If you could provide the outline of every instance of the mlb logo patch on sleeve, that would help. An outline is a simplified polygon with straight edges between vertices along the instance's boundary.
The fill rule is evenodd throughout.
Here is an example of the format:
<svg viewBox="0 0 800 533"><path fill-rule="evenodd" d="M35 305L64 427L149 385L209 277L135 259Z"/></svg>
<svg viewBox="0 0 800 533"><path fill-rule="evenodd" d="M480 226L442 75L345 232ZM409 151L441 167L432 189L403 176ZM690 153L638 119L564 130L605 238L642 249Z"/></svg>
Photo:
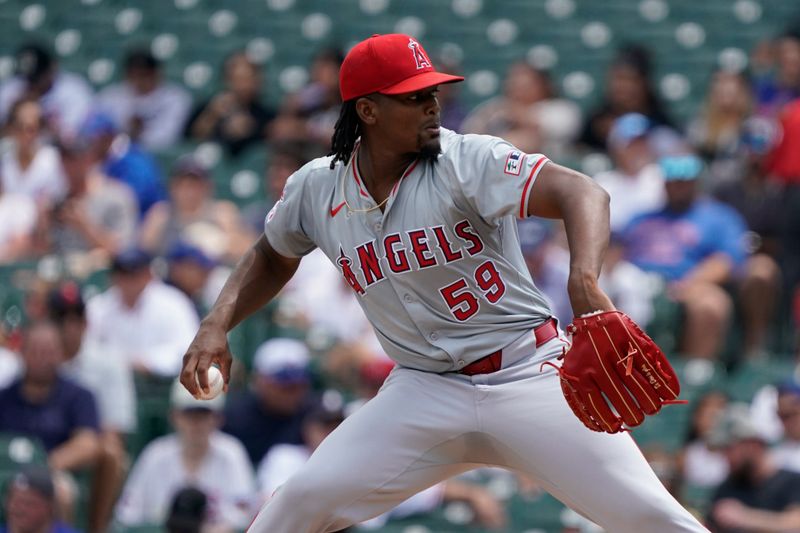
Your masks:
<svg viewBox="0 0 800 533"><path fill-rule="evenodd" d="M519 176L521 172L522 166L523 161L526 155L517 150L512 150L508 155L506 160L505 165L504 173L511 175Z"/></svg>

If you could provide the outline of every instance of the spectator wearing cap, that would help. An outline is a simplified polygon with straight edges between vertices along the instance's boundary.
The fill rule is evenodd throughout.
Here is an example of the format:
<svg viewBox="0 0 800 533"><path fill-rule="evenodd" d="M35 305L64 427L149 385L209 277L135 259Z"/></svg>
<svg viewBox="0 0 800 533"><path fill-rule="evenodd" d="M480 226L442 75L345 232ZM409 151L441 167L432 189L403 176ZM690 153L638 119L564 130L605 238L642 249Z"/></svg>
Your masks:
<svg viewBox="0 0 800 533"><path fill-rule="evenodd" d="M783 437L771 450L772 459L778 467L787 470L800 474L800 385L794 380L788 380L777 387L777 404L774 409L783 431Z"/></svg>
<svg viewBox="0 0 800 533"><path fill-rule="evenodd" d="M214 303L224 283L223 277L227 277L229 269L217 269L217 262L211 258L200 248L187 243L177 242L167 253L168 270L165 282L181 291L192 301L199 316L204 316Z"/></svg>
<svg viewBox="0 0 800 533"><path fill-rule="evenodd" d="M9 147L0 154L0 181L4 194L15 194L28 197L41 208L54 204L62 198L66 192L67 184L61 165L59 153L54 147L46 142L43 133L44 118L41 104L35 98L23 98L15 103L9 111L8 120L4 128Z"/></svg>
<svg viewBox="0 0 800 533"><path fill-rule="evenodd" d="M747 229L743 220L735 210L713 199L700 196L698 181L702 171L702 162L692 154L662 158L660 164L665 181L666 207L636 216L623 232L622 240L625 247L626 258L644 271L657 273L667 283L667 295L682 306L685 313L685 324L680 346L681 352L692 357L712 358L717 356L726 333L732 310L732 300L722 286L737 279L737 274L743 272L747 256L745 237Z"/></svg>
<svg viewBox="0 0 800 533"><path fill-rule="evenodd" d="M0 533L76 533L78 531L59 521L55 492L55 488L51 472L44 466L27 466L18 472L11 478L5 498L5 523L0 525Z"/></svg>
<svg viewBox="0 0 800 533"><path fill-rule="evenodd" d="M178 374L183 355L199 327L198 316L190 300L176 288L167 285L153 275L150 268L151 256L138 248L131 248L116 254L111 266L111 288L87 301L88 335L90 339L123 354L125 360L138 374L171 377Z"/></svg>
<svg viewBox="0 0 800 533"><path fill-rule="evenodd" d="M95 399L90 391L62 375L60 368L65 358L64 348L58 327L51 322L40 321L30 324L24 331L21 353L23 364L23 374L7 388L0 390L0 432L14 432L38 438L47 452L48 465L59 474L59 502L65 513L73 510L75 491L74 485L67 481L70 472L95 466L100 448L99 430L100 426Z"/></svg>
<svg viewBox="0 0 800 533"><path fill-rule="evenodd" d="M184 155L177 160L172 169L169 185L169 199L155 204L143 221L139 243L146 250L156 255L165 255L179 240L199 246L212 257L225 262L234 263L252 245L253 237L243 226L238 209L232 202L214 199L214 186L208 169L192 155Z"/></svg>
<svg viewBox="0 0 800 533"><path fill-rule="evenodd" d="M116 518L124 526L162 525L166 521L175 495L186 487L195 487L207 495L206 517L210 525L237 530L245 529L253 518L252 501L255 491L255 476L246 452L240 441L219 431L226 397L222 394L210 400L196 400L176 379L172 385L170 397L170 419L174 432L153 441L143 450L131 471L116 510Z"/></svg>
<svg viewBox="0 0 800 533"><path fill-rule="evenodd" d="M607 146L615 168L595 175L595 181L610 194L610 223L612 232L619 232L637 215L660 208L664 205L665 197L663 176L656 162L656 157L650 143L651 121L644 115L637 113L628 113L615 120L609 134Z"/></svg>
<svg viewBox="0 0 800 533"><path fill-rule="evenodd" d="M43 109L42 122L45 129L55 136L71 136L75 134L90 110L92 104L93 92L90 85L80 75L60 70L50 51L38 44L28 43L18 49L15 56L16 69L15 76L0 84L0 121L6 124L11 107L19 100L29 97L38 101Z"/></svg>
<svg viewBox="0 0 800 533"><path fill-rule="evenodd" d="M162 173L156 161L125 133L121 132L109 114L97 111L92 113L81 127L80 135L90 143L95 163L100 167L105 174L127 185L136 195L140 215L144 215L152 205L166 197Z"/></svg>
<svg viewBox="0 0 800 533"><path fill-rule="evenodd" d="M138 208L132 191L124 184L108 178L94 163L91 146L85 139L77 138L59 143L59 150L67 181L67 191L64 199L53 206L41 226L46 229L48 241L46 249L57 254L70 256L89 255L105 260L133 243L138 219Z"/></svg>
<svg viewBox="0 0 800 533"><path fill-rule="evenodd" d="M194 110L186 128L186 136L197 141L213 140L220 143L231 156L237 156L249 147L262 144L266 136L268 124L275 118L276 113L261 102L261 91L262 73L259 66L248 58L245 52L239 51L227 56L222 67L224 89Z"/></svg>
<svg viewBox="0 0 800 533"><path fill-rule="evenodd" d="M287 338L274 338L263 343L256 351L253 363L253 373L249 389L231 397L226 406L224 431L238 438L244 445L253 464L257 464L276 443L298 444L302 443L302 420L314 404L310 389L310 356L308 348L301 341Z"/></svg>
<svg viewBox="0 0 800 533"><path fill-rule="evenodd" d="M163 80L161 63L146 48L129 51L124 61L125 78L122 82L108 86L98 94L98 107L104 112L109 114L122 131L129 135L132 140L141 144L146 150L158 152L169 148L180 139L191 105L191 97L187 91L179 85Z"/></svg>
<svg viewBox="0 0 800 533"><path fill-rule="evenodd" d="M708 524L714 533L753 533L771 531L795 531L800 529L800 474L779 469L770 457L768 445L753 423L746 405L732 405L721 420L712 437L715 445L724 449L730 468L729 477L717 488L713 497L708 518Z"/></svg>
<svg viewBox="0 0 800 533"><path fill-rule="evenodd" d="M91 391L97 401L100 423L100 451L92 480L92 493L90 498L89 531L105 531L110 521L112 509L123 483L128 460L125 444L126 436L135 430L136 420L136 399L132 372L123 355L111 347L94 342L86 336L87 324L84 302L79 287L73 282L65 282L48 293L47 304L49 315L59 330L64 351L64 361L60 369L62 374Z"/></svg>

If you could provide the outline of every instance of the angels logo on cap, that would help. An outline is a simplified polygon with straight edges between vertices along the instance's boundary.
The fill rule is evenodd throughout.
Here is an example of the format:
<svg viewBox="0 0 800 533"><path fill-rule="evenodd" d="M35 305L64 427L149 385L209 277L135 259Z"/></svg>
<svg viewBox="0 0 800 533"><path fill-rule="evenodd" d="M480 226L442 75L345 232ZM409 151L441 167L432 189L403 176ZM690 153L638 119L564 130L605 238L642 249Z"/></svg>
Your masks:
<svg viewBox="0 0 800 533"><path fill-rule="evenodd" d="M463 77L437 72L421 44L413 38L404 34L376 35L357 43L346 56L340 70L340 89L343 102L374 93L389 94L400 94L418 91L441 84L462 81Z"/></svg>
<svg viewBox="0 0 800 533"><path fill-rule="evenodd" d="M424 51L417 41L412 38L409 39L408 47L412 50L417 70L428 67L432 67L431 63L427 57Z"/></svg>

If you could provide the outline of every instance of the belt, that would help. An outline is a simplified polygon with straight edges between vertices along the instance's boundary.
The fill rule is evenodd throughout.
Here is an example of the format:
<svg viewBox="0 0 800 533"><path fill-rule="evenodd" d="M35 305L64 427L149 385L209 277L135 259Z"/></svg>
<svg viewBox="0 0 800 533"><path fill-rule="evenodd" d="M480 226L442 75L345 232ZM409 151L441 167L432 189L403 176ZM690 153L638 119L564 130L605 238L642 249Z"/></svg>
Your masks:
<svg viewBox="0 0 800 533"><path fill-rule="evenodd" d="M470 376L481 374L488 374L500 370L502 366L502 349L491 353L473 362L457 371L458 373ZM543 323L533 329L537 347L557 337L559 333L554 318L550 318Z"/></svg>

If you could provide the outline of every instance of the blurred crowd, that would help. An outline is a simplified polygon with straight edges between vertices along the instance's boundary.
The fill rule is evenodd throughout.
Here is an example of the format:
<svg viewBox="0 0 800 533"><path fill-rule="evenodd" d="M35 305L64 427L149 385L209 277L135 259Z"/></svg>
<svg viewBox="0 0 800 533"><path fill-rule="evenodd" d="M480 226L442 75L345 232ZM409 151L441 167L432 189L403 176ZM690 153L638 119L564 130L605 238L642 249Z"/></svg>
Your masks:
<svg viewBox="0 0 800 533"><path fill-rule="evenodd" d="M0 83L0 266L27 275L8 278L22 295L22 319L5 314L0 332L0 435L31 438L45 453L44 465L21 467L8 478L2 531L106 531L113 527L162 526L169 531L242 531L269 496L304 463L326 435L376 393L392 368L342 275L318 250L307 256L276 302L260 317L265 335L239 354L229 395L198 402L174 381L185 350L235 262L261 233L264 217L292 173L314 157L326 154L339 109L338 72L344 53L332 47L314 55L308 83L275 106L264 90L264 68L242 51L233 51L219 68L223 81L218 93L201 103L165 76L165 66L146 49L131 49L124 60L124 79L96 91L82 76L63 70L49 49L32 42L17 50L15 74ZM538 152L588 173L610 193L612 240L600 283L618 307L650 331L675 361L698 361L731 369L747 363L796 358L800 300L800 32L789 31L753 49L748 71L718 70L711 75L704 101L686 124L675 121L653 87L654 64L645 46L623 46L609 66L597 106L587 111L561 94L549 73L520 60L507 69L500 94L468 110L456 84L440 87L443 126L460 132L502 136L525 152ZM663 482L681 498L691 491L704 495L695 509L716 532L800 531L800 374L797 370L760 389L750 404L733 403L722 391L710 390L692 402L689 426L669 428L686 436L678 453L644 449ZM552 220L519 221L520 242L534 281L543 290L562 326L573 318L566 290L570 261L563 228ZM450 502L465 503L474 522L501 531L509 521L504 497L468 476L437 485L359 527L377 529L390 520L434 510ZM179 146L211 142L233 160L257 149L267 153L261 194L245 203L219 198L213 168L193 149L164 164L162 155ZM488 469L484 475L512 484L514 493L537 497L536 481ZM142 404L162 395L162 430L142 427ZM598 530L578 517L564 515L564 533ZM60 265L54 276L45 265Z"/></svg>

